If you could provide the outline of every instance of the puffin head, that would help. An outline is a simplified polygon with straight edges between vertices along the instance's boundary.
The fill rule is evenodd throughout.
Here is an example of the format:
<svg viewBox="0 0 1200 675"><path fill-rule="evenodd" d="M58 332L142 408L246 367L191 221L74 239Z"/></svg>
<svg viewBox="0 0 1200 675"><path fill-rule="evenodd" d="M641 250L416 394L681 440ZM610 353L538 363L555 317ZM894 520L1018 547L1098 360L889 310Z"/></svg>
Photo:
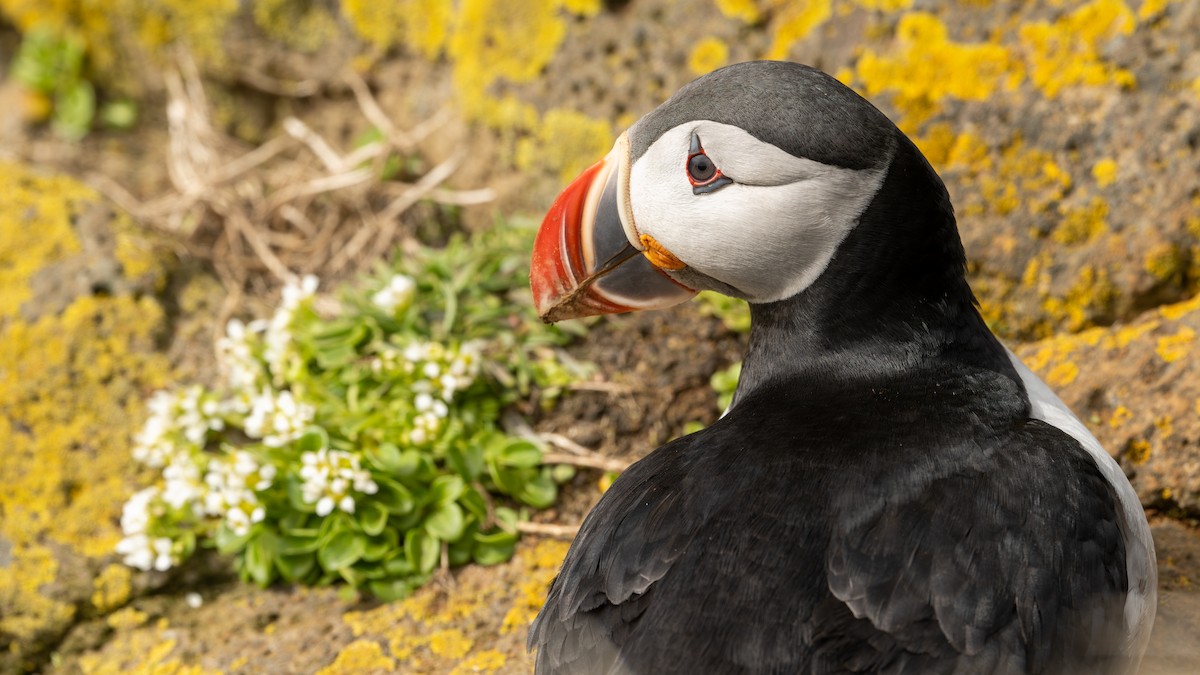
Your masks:
<svg viewBox="0 0 1200 675"><path fill-rule="evenodd" d="M695 80L621 134L610 153L572 182L554 202L537 235L531 268L531 285L539 314L548 322L597 314L666 307L686 300L700 290L713 290L754 303L771 303L797 295L819 278L880 191L900 145L912 146L881 112L844 85L818 70L795 63L759 61L729 66Z"/></svg>

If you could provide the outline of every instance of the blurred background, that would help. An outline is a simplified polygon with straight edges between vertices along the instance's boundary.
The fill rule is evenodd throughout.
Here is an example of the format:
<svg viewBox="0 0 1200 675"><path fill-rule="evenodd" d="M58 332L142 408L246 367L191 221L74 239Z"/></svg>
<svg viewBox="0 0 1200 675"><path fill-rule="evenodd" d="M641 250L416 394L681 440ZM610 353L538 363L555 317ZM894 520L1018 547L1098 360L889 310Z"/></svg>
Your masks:
<svg viewBox="0 0 1200 675"><path fill-rule="evenodd" d="M714 420L733 385L748 322L744 306L710 297L665 312L617 317L558 330L538 327L523 286L531 230L564 183L608 151L617 134L688 81L725 64L757 58L789 59L819 67L866 96L913 138L948 184L970 262L970 279L986 321L1067 401L1122 464L1151 515L1159 550L1161 613L1143 673L1197 672L1200 628L1200 358L1200 0L970 0L954 3L915 0L258 0L0 0L0 672L529 672L524 634L580 520L616 470L669 439ZM386 355L375 339L396 346L418 340L485 344L478 384L462 383L449 418L477 403L498 435L526 439L540 454L529 461L514 444L484 470L454 463L449 436L429 446L429 466L478 484L487 509L467 496L416 499L432 557L409 542L397 511L380 517L400 534L377 560L400 560L385 592L366 551L341 559L314 544L315 572L261 562L251 540L218 541L226 521L173 521L166 562L146 572L115 551L131 537L127 500L146 485L159 490L173 479L133 450L146 446L148 417L178 422L183 409L149 405L155 391L198 387L192 408L229 403L231 344L245 344L280 394L334 387L351 363ZM239 412L207 413L192 447L208 476L235 445L280 473L254 500L283 509L291 508L281 481L306 444L297 431L290 461L252 431L250 402ZM299 380L284 380L270 353L271 327L231 329L229 322L280 317L295 331ZM330 405L313 402L321 432L380 452L393 446L324 421ZM362 466L381 473L401 460L368 453ZM293 496L291 504L314 523L313 504ZM496 518L490 493L514 518ZM423 448L407 426L396 437ZM396 410L418 425L406 398ZM362 507L347 528L364 531Z"/></svg>

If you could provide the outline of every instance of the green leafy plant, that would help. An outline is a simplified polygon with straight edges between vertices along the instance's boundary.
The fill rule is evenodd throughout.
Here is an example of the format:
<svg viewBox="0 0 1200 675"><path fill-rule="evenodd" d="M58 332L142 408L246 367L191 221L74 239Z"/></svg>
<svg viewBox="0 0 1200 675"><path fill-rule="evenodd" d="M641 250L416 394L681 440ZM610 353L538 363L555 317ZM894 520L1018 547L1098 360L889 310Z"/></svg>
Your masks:
<svg viewBox="0 0 1200 675"><path fill-rule="evenodd" d="M91 130L97 109L96 94L92 84L86 79L84 71L86 54L83 40L72 34L39 28L25 35L13 63L12 74L16 80L49 102L51 126L57 134L70 140L80 140ZM106 103L100 110L100 120L112 128L129 128L136 120L136 106L128 99Z"/></svg>
<svg viewBox="0 0 1200 675"><path fill-rule="evenodd" d="M742 362L738 361L728 367L713 374L710 379L710 384L717 395L718 408L723 411L727 410L732 401L739 380Z"/></svg>
<svg viewBox="0 0 1200 675"><path fill-rule="evenodd" d="M153 484L132 495L121 518L125 536L117 548L128 564L143 569L166 569L182 562L203 544L234 555L241 575L264 586L278 579L315 585L341 581L385 599L401 597L443 565L495 564L512 556L525 507L544 508L556 501L558 480L569 479L573 472L542 464L542 447L504 433L498 423L504 407L522 398L553 396L579 374L556 360L554 349L570 336L537 321L528 296L525 266L532 232L502 226L470 241L456 237L444 250L420 249L343 294L336 306L315 295L317 280L310 277L285 288L280 307L269 321L231 322L218 347L223 384L214 390L196 386L153 396L150 417L135 441L134 458L158 470Z"/></svg>
<svg viewBox="0 0 1200 675"><path fill-rule="evenodd" d="M697 295L694 301L699 307L702 315L718 317L729 330L739 333L748 333L751 325L751 318L748 304L744 301L711 291L703 291Z"/></svg>

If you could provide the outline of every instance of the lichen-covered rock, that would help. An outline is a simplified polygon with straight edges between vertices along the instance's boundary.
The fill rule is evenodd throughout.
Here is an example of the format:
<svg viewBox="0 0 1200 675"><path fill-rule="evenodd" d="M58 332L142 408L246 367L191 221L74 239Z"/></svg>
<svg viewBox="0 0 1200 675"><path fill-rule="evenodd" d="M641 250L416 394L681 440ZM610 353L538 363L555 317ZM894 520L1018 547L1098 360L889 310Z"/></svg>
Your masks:
<svg viewBox="0 0 1200 675"><path fill-rule="evenodd" d="M1108 328L1093 328L1077 334L1065 334L1021 347L1017 352L1088 425L1104 446L1116 456L1130 477L1142 503L1165 512L1200 518L1200 295L1191 300L1150 311L1133 321Z"/></svg>
<svg viewBox="0 0 1200 675"><path fill-rule="evenodd" d="M0 162L0 182L6 189L0 204L0 449L0 616L0 672L31 670L76 619L117 608L130 597L131 577L107 565L120 534L118 517L131 480L128 440L139 419L143 398L149 390L167 385L169 368L156 346L165 324L162 307L151 297L120 292L127 287L116 282L93 288L115 270L108 270L79 289L74 280L89 265L70 266L95 243L97 259L109 254L117 269L153 276L154 261L119 221L94 216L98 197L71 179L44 175L15 164ZM52 284L47 270L57 268L65 278ZM90 235L77 228L89 220Z"/></svg>

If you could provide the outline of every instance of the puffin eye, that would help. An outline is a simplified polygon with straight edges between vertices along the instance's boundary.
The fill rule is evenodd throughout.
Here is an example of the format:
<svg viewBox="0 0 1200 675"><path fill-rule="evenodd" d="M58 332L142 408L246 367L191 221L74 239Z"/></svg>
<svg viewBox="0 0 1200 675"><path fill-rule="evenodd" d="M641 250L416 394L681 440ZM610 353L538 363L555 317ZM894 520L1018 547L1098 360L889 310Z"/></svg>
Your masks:
<svg viewBox="0 0 1200 675"><path fill-rule="evenodd" d="M688 172L693 184L707 182L715 176L716 172L715 164L702 152L691 155L688 160Z"/></svg>
<svg viewBox="0 0 1200 675"><path fill-rule="evenodd" d="M733 181L722 173L704 151L697 136L693 134L691 140L691 145L686 164L686 169L689 181L693 187L693 193L697 195L712 192Z"/></svg>

